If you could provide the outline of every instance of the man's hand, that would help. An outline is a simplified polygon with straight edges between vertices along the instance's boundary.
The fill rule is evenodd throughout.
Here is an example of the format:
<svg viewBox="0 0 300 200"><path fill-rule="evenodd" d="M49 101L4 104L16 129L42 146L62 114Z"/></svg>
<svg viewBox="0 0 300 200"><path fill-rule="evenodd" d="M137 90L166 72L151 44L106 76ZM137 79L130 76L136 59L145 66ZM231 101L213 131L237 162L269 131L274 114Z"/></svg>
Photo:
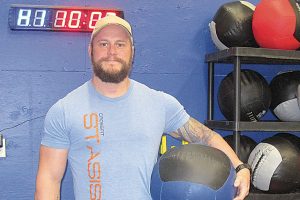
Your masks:
<svg viewBox="0 0 300 200"><path fill-rule="evenodd" d="M249 194L250 184L250 171L246 168L244 168L237 173L236 178L234 184L234 185L237 189L237 193L235 198L232 200L242 200Z"/></svg>

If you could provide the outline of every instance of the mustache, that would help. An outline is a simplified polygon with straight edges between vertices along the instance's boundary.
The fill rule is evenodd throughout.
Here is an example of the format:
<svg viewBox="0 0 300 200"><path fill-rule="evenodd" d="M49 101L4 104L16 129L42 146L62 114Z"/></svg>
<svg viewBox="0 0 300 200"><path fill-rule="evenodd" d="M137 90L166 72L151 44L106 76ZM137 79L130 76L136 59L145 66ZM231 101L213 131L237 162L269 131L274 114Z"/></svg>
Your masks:
<svg viewBox="0 0 300 200"><path fill-rule="evenodd" d="M98 62L110 61L114 61L122 63L126 63L125 62L123 59L115 57L105 57L100 59L96 62L100 63Z"/></svg>

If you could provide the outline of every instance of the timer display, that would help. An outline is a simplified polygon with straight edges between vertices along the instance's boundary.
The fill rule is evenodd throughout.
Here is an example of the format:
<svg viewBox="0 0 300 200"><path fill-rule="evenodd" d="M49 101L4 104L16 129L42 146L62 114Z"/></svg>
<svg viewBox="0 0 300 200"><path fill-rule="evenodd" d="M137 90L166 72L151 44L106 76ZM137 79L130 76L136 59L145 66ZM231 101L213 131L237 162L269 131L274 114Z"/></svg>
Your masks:
<svg viewBox="0 0 300 200"><path fill-rule="evenodd" d="M116 9L106 9L86 7L77 7L55 6L28 5L11 5L9 13L9 23L10 29L15 30L33 30L56 31L61 31L84 32L90 32L93 30L98 19L105 17L107 15L116 15L123 18L124 16L123 11Z"/></svg>

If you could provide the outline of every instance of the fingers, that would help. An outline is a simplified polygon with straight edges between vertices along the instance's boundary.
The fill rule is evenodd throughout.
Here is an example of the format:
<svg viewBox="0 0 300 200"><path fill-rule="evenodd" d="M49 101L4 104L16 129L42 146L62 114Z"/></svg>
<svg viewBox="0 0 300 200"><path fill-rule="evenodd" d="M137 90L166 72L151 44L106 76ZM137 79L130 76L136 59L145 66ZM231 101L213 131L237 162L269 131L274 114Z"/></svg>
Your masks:
<svg viewBox="0 0 300 200"><path fill-rule="evenodd" d="M235 187L239 187L240 183L241 182L239 178L238 177L235 179L234 186Z"/></svg>
<svg viewBox="0 0 300 200"><path fill-rule="evenodd" d="M244 187L239 187L237 190L237 196L232 200L243 200L248 194L248 190Z"/></svg>
<svg viewBox="0 0 300 200"><path fill-rule="evenodd" d="M232 200L242 200L242 195L241 190L242 190L240 186L241 184L241 182L239 178L237 177L234 183L234 188L235 186L237 190L235 198Z"/></svg>
<svg viewBox="0 0 300 200"><path fill-rule="evenodd" d="M249 191L250 184L249 183L249 179L246 178L242 176L237 176L235 182L234 181L234 185L237 189L237 192L236 197L232 200L242 200L248 195Z"/></svg>

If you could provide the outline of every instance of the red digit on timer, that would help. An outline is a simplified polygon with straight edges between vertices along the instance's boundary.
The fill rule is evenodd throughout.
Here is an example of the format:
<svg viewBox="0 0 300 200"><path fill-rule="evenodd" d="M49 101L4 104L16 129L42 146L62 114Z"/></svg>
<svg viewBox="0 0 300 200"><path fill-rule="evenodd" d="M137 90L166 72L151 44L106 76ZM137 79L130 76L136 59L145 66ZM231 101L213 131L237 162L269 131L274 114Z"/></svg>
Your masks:
<svg viewBox="0 0 300 200"><path fill-rule="evenodd" d="M56 13L54 25L54 27L64 27L66 22L67 11L62 11L58 10Z"/></svg>
<svg viewBox="0 0 300 200"><path fill-rule="evenodd" d="M89 29L94 29L95 27L96 22L102 17L102 12L92 12L90 18L89 23L89 27L88 25Z"/></svg>
<svg viewBox="0 0 300 200"><path fill-rule="evenodd" d="M80 24L81 14L81 12L79 11L71 11L70 15L70 19L68 25L69 28L78 28Z"/></svg>

